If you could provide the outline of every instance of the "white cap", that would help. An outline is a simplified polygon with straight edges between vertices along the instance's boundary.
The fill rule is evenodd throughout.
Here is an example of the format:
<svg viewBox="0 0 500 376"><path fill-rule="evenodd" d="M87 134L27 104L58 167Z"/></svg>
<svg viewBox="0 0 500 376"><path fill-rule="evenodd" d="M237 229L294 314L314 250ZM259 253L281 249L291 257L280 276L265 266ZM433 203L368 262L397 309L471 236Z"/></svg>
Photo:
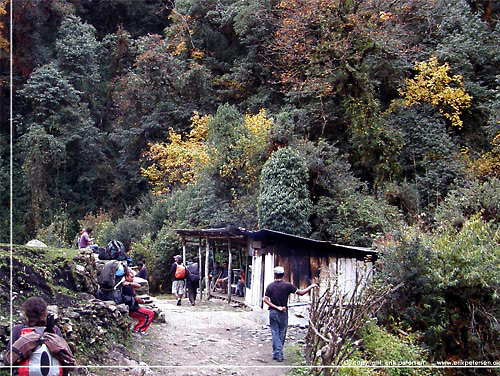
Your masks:
<svg viewBox="0 0 500 376"><path fill-rule="evenodd" d="M281 266L276 266L274 269L274 273L277 274L284 274L284 268Z"/></svg>

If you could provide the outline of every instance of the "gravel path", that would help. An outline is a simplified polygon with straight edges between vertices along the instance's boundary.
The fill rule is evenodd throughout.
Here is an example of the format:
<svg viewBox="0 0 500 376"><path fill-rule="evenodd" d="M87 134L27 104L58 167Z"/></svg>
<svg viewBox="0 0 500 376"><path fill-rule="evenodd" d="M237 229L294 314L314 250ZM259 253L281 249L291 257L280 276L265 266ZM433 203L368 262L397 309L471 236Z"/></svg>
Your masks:
<svg viewBox="0 0 500 376"><path fill-rule="evenodd" d="M134 337L130 350L135 363L144 366L117 372L113 373L133 375L164 375L193 376L226 375L279 376L289 374L297 349L302 349L304 342L305 328L289 327L285 349L285 361L279 364L272 359L272 350L270 330L266 323L267 311L249 311L229 305L224 301L216 299L193 306L185 299L182 306L175 305L175 301L153 298L154 304L164 312L167 320L167 324L153 324L145 337Z"/></svg>

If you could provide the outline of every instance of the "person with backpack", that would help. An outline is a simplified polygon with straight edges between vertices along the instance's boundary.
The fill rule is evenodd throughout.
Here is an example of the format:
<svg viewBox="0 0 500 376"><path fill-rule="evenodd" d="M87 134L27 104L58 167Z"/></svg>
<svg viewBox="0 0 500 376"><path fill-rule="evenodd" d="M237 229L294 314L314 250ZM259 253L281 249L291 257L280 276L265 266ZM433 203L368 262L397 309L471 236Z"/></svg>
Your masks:
<svg viewBox="0 0 500 376"><path fill-rule="evenodd" d="M151 324L153 320L154 316L154 312L151 310L144 307L140 307L139 304L144 304L144 300L137 296L135 290L136 288L140 288L140 284L134 282L134 272L130 269L128 269L125 275L125 280L122 284L122 293L124 296L128 296L133 299L133 303L129 307L129 316L137 320L137 322L133 329L134 333L136 333L144 335Z"/></svg>
<svg viewBox="0 0 500 376"><path fill-rule="evenodd" d="M199 286L200 277L199 274L199 265L196 261L194 262L190 259L187 264L186 269L187 274L186 279L186 284L188 292L188 296L190 303L194 306L196 301L197 289Z"/></svg>
<svg viewBox="0 0 500 376"><path fill-rule="evenodd" d="M53 376L58 375L69 375L69 369L63 366L74 366L76 363L70 348L64 339L60 330L55 324L55 318L53 314L49 314L47 308L47 303L40 297L31 297L24 302L23 307L26 320L26 324L19 324L14 326L12 330L11 340L7 345L7 350L3 358L4 365L14 365L18 370L20 376L39 375Z"/></svg>
<svg viewBox="0 0 500 376"><path fill-rule="evenodd" d="M172 277L173 282L172 283L172 294L176 295L177 301L177 305L180 306L181 304L182 298L185 293L185 288L186 268L182 262L182 258L179 254L174 257L175 262L171 266L169 273Z"/></svg>
<svg viewBox="0 0 500 376"><path fill-rule="evenodd" d="M97 278L97 280L99 287L95 295L97 299L105 301L113 301L117 304L126 304L130 308L134 303L133 299L129 296L124 295L122 291L122 285L125 280L125 275L129 269L124 261L111 260L106 263Z"/></svg>

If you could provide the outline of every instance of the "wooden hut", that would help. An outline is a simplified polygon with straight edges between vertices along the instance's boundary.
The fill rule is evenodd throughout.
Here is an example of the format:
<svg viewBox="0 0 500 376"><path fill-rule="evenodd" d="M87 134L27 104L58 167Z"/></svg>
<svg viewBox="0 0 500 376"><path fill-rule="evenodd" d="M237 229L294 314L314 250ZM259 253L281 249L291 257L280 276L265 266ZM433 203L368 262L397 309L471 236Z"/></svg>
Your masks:
<svg viewBox="0 0 500 376"><path fill-rule="evenodd" d="M234 281L234 270L230 265L236 265L245 269L246 284L244 301L246 305L254 308L263 307L262 299L267 285L274 280L273 270L275 266L280 265L284 267L285 273L284 279L294 284L299 288L305 288L311 283L318 283L320 287L325 288L324 284L328 277L335 276L338 288L347 293L353 290L356 282L356 278L368 269L377 254L373 249L335 244L265 229L257 231L250 231L234 226L224 228L202 229L183 229L175 231L181 237L186 253L186 246L197 246L199 254L201 274L205 280L205 286L209 285L208 276L216 254L228 261L229 288L227 294L230 302L234 290L230 288ZM300 296L292 295L292 301L309 300L309 295ZM205 297L210 298L211 290L205 289Z"/></svg>
<svg viewBox="0 0 500 376"><path fill-rule="evenodd" d="M246 303L253 307L262 307L262 300L266 286L274 280L273 270L275 266L283 266L285 270L284 280L291 282L300 289L307 287L310 283L318 283L321 289L326 288L325 283L329 277L335 276L338 289L348 294L353 291L357 278L367 272L376 256L376 252L372 249L360 247L341 245L288 234L281 232L264 229L247 234L250 238L249 247L249 253L252 257L250 286L245 297ZM309 295L300 296L291 294L290 301L309 300Z"/></svg>

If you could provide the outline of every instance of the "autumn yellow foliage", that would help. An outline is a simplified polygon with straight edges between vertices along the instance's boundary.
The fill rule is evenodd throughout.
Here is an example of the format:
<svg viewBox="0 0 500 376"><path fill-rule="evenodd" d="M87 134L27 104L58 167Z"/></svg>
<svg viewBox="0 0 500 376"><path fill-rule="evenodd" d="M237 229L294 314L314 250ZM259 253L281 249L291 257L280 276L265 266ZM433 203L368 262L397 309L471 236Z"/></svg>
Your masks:
<svg viewBox="0 0 500 376"><path fill-rule="evenodd" d="M495 177L500 178L500 132L493 140L491 143L492 145L492 150L481 155L478 159L473 161L469 163L469 169L473 172L475 176L481 179L485 179L489 177ZM467 150L464 154L469 157ZM471 160L468 157L467 160Z"/></svg>
<svg viewBox="0 0 500 376"><path fill-rule="evenodd" d="M460 128L464 125L460 117L462 109L470 107L472 97L465 92L462 75L449 76L450 66L446 63L440 66L436 57L432 57L427 61L421 62L416 64L415 69L418 73L414 79L406 79L406 90L400 90L400 94L404 99L404 105L408 106L425 103L430 104L438 109L441 114L446 118L451 121L452 126Z"/></svg>
<svg viewBox="0 0 500 376"><path fill-rule="evenodd" d="M272 123L272 119L268 119L265 110L261 109L257 115L246 114L244 118L244 129L245 131L235 144L230 146L234 151L233 158L225 162L220 169L221 176L226 177L237 175L241 185L248 186L253 184L258 177L262 164L258 160L265 154L268 144Z"/></svg>
<svg viewBox="0 0 500 376"><path fill-rule="evenodd" d="M8 0L0 0L0 18L3 18L7 14L6 7L8 3ZM0 37L0 50L5 50L3 51L9 52L9 43L7 39L5 39L1 34ZM3 21L0 21L0 32L3 34L5 26Z"/></svg>
<svg viewBox="0 0 500 376"><path fill-rule="evenodd" d="M191 119L191 131L186 134L177 133L173 130L169 130L169 143L151 143L148 150L143 154L143 159L151 165L146 168L141 168L141 174L149 180L154 193L159 194L167 193L175 186L192 183L197 180L201 171L208 166L217 166L222 177L231 178L236 178L241 185L249 185L257 179L267 149L272 121L266 117L266 110L261 110L257 115L244 115L243 131L238 139L233 144L229 145L230 152L230 158L222 158L216 144L209 149L207 140L208 134L208 125L213 117L209 115L201 116L196 112Z"/></svg>
<svg viewBox="0 0 500 376"><path fill-rule="evenodd" d="M184 134L177 133L171 129L169 132L169 143L149 143L149 150L144 153L143 158L152 164L146 168L141 168L141 174L147 178L152 186L154 193L158 194L167 193L175 186L179 184L185 184L193 182L197 179L198 173L209 163L208 148L205 143L207 135L207 124L211 117L209 116L201 116L196 112L191 119L191 130L188 134Z"/></svg>

